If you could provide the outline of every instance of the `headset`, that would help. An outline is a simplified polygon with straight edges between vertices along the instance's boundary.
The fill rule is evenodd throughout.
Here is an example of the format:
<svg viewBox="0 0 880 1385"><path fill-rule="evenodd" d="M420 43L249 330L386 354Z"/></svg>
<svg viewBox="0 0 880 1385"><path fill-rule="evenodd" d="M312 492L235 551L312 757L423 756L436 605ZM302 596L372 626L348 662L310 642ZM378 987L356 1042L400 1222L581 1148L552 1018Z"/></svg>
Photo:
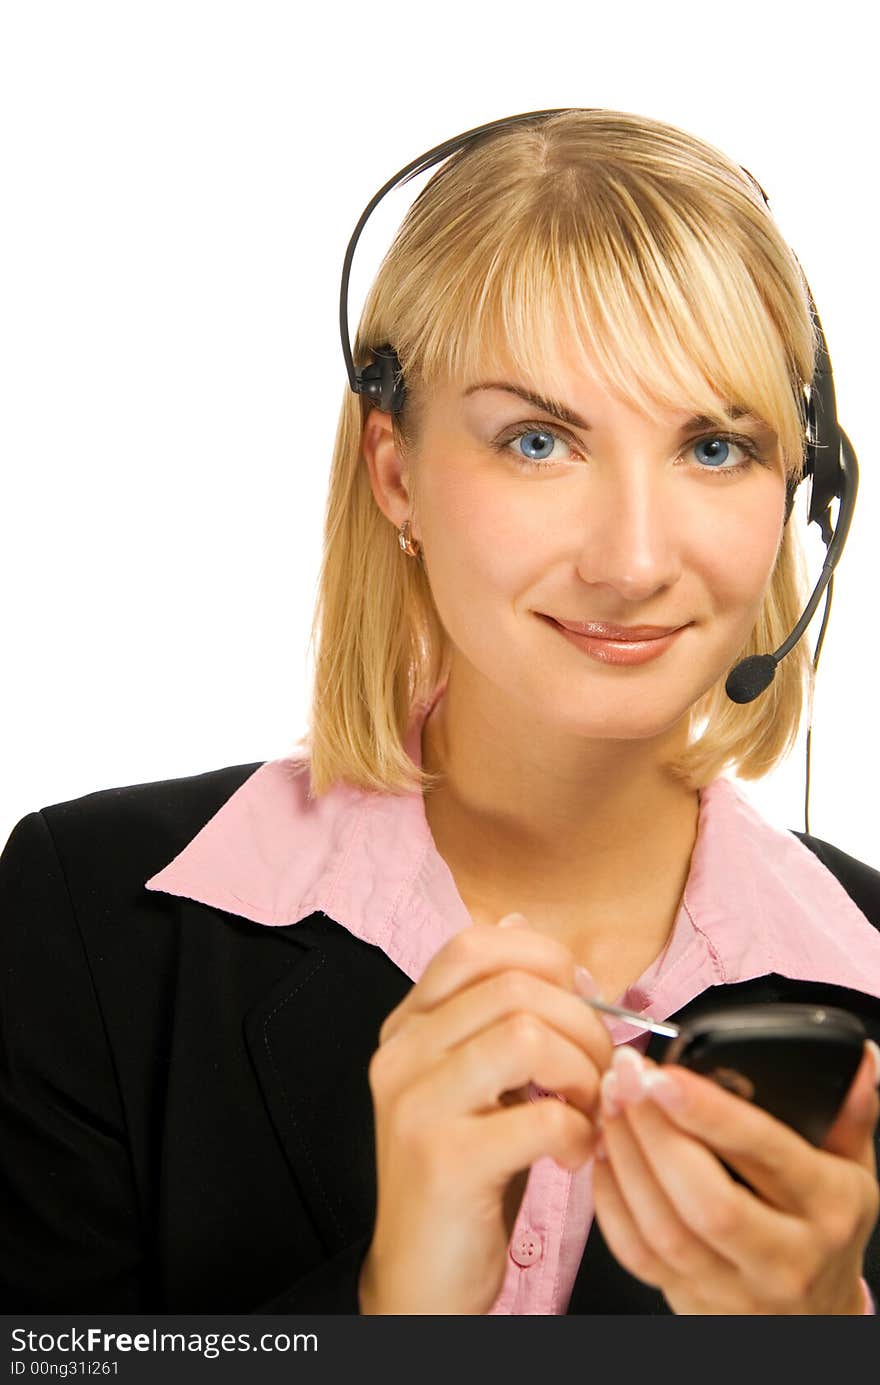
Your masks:
<svg viewBox="0 0 880 1385"><path fill-rule="evenodd" d="M796 256L819 338L815 369L805 402L805 457L802 480L811 477L808 522L818 524L826 550L822 571L801 617L783 644L773 653L753 655L737 663L729 673L724 687L729 698L738 704L754 700L772 682L778 664L804 635L824 590L828 590L812 668L817 669L833 593L833 573L841 557L854 513L859 477L858 460L848 436L838 422L831 364L821 323L803 270ZM482 136L523 123L539 124L550 117L574 109L596 110L601 108L556 108L514 115L482 124L440 144L410 162L383 185L366 206L349 241L343 265L340 295L340 328L343 352L351 390L366 397L382 412L399 413L407 396L401 364L392 345L386 343L370 349L374 360L358 371L354 367L349 336L347 301L350 270L355 247L368 217L384 195ZM809 809L811 722L806 743L805 833L809 834ZM799 481L787 480L785 522L789 520ZM742 168L769 208L769 198L752 174ZM830 514L831 501L840 502L833 529Z"/></svg>

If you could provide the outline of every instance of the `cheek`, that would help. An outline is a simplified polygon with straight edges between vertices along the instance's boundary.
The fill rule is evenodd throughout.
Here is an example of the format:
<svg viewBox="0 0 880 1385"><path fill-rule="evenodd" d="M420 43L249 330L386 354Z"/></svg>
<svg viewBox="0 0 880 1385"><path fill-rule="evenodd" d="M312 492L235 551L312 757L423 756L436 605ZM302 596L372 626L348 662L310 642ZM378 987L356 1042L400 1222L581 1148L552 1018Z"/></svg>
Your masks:
<svg viewBox="0 0 880 1385"><path fill-rule="evenodd" d="M700 568L717 616L728 614L737 618L745 636L753 626L774 571L782 536L781 516L777 517L765 506L748 516L742 516L735 523L715 527L700 548Z"/></svg>
<svg viewBox="0 0 880 1385"><path fill-rule="evenodd" d="M425 502L423 529L430 555L429 572L439 610L442 602L464 600L469 604L496 601L499 596L514 595L528 579L542 545L533 507L514 504L504 487L483 482L478 475L460 476L451 471L441 484L435 484Z"/></svg>

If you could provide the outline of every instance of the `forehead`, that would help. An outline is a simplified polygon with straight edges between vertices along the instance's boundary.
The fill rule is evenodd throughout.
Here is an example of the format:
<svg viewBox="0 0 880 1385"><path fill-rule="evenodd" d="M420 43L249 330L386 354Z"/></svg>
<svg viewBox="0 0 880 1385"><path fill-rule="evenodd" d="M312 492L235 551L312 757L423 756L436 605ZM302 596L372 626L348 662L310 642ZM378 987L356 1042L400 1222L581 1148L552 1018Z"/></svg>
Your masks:
<svg viewBox="0 0 880 1385"><path fill-rule="evenodd" d="M533 337L528 350L520 345L526 333L474 337L464 328L454 350L455 368L443 371L437 382L447 396L474 398L494 388L496 401L503 397L498 390L584 430L591 425L590 412L598 413L612 400L665 423L670 414L681 414L681 421L732 421L747 414L747 407L728 398L726 391L714 387L706 372L695 359L679 358L674 369L668 355L649 344L641 334L633 347L623 332L612 341L583 340L572 322L563 317L548 325L545 318L540 338Z"/></svg>

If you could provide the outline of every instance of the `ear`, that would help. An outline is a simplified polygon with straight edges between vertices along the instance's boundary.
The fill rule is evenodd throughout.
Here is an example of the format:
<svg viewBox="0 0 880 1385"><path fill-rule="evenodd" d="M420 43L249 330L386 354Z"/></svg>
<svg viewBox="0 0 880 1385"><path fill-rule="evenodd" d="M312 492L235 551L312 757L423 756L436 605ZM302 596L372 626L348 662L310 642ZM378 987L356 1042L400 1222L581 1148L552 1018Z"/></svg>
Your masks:
<svg viewBox="0 0 880 1385"><path fill-rule="evenodd" d="M362 433L361 450L367 466L371 488L380 510L397 529L408 519L413 520L413 507L408 486L408 474L405 460L396 442L393 431L393 415L373 407L367 416ZM413 538L419 537L413 532Z"/></svg>

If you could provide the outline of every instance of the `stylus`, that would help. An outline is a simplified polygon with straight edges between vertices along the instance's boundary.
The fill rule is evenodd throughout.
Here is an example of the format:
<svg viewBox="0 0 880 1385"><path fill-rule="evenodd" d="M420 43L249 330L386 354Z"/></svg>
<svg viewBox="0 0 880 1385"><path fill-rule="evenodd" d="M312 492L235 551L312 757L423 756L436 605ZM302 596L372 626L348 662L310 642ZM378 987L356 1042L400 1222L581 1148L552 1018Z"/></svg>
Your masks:
<svg viewBox="0 0 880 1385"><path fill-rule="evenodd" d="M624 1019L636 1026L662 1036L677 1037L680 1031L678 1027L673 1024L665 1023L638 1014L630 1010L616 1006L594 997L582 997L588 1005L597 1010L610 1015Z"/></svg>

